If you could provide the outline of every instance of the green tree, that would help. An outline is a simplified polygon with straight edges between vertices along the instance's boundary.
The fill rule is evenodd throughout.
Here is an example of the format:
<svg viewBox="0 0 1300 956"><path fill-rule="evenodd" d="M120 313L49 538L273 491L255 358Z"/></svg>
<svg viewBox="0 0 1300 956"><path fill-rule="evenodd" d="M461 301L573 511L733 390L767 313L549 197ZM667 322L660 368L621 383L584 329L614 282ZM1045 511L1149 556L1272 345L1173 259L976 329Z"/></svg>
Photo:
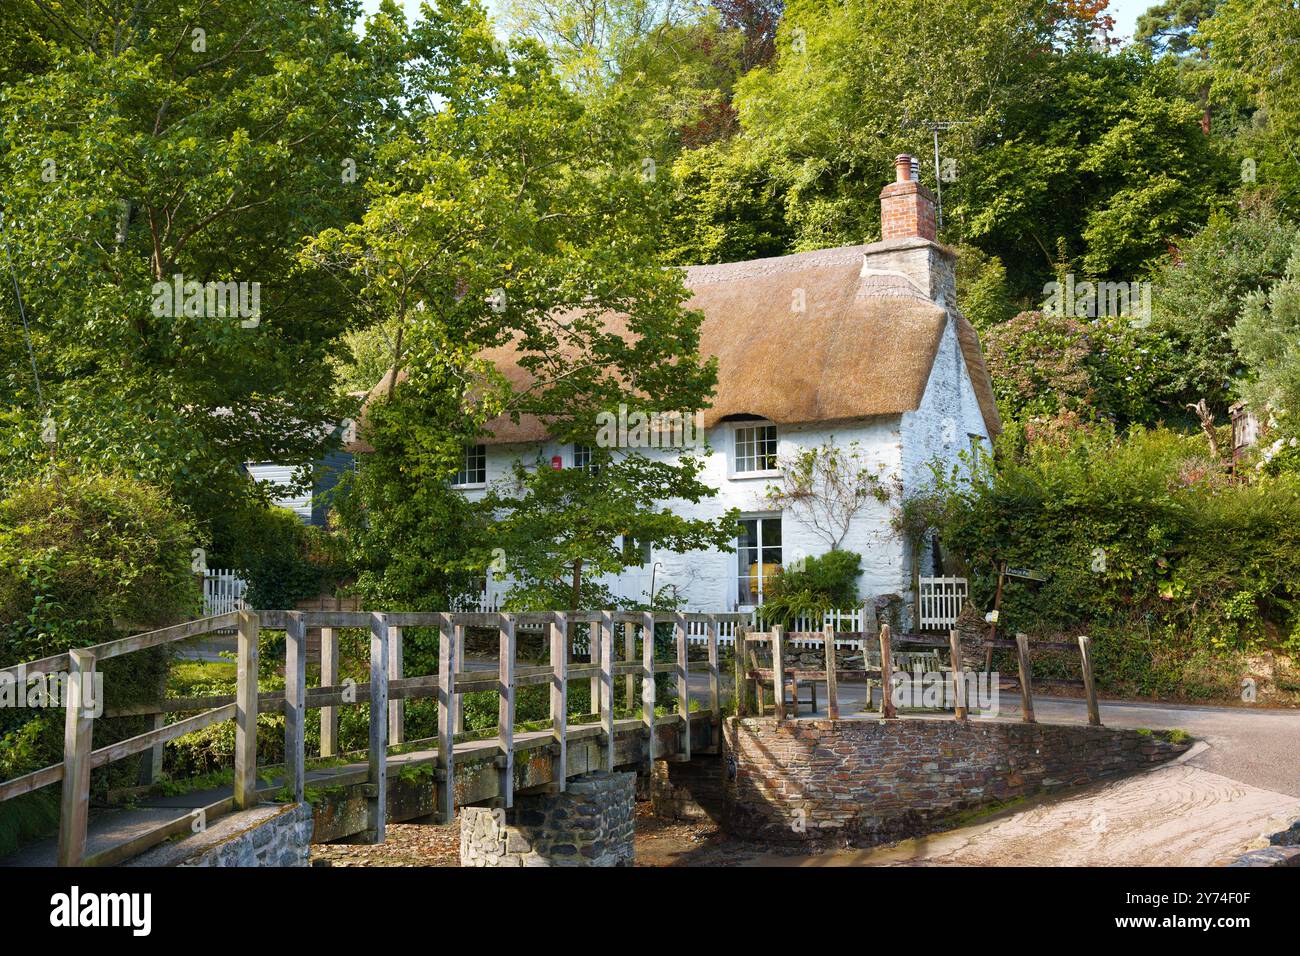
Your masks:
<svg viewBox="0 0 1300 956"><path fill-rule="evenodd" d="M336 299L323 275L296 257L304 236L357 215L363 195L351 172L364 179L371 151L363 131L381 132L389 99L401 91L390 79L394 48L384 28L359 39L353 27L359 6L351 0L305 5L292 0L235 0L217 5L132 4L97 7L19 2L16 16L6 13L6 43L23 54L6 68L0 93L0 199L10 254L24 298L45 402L41 408L20 327L11 285L0 296L7 331L0 338L0 486L41 467L51 443L59 460L81 467L111 463L162 486L193 510L206 532L253 489L238 467L247 460L311 461L328 445L332 427L348 410L332 388L334 343L356 316ZM238 314L205 295L169 303L167 292L178 274L184 283L243 282L247 310Z"/></svg>
<svg viewBox="0 0 1300 956"><path fill-rule="evenodd" d="M1247 367L1247 378L1242 387L1242 394L1259 413L1261 420L1271 420L1285 439L1300 439L1300 241L1296 241L1284 276L1265 292L1257 291L1247 295L1240 319L1232 330L1231 338Z"/></svg>
<svg viewBox="0 0 1300 956"><path fill-rule="evenodd" d="M687 413L705 406L716 368L698 356L700 314L685 310L682 274L661 266L659 242L669 192L665 177L650 176L627 127L566 86L537 42L520 40L508 51L495 45L481 7L445 0L430 17L460 30L437 29L440 62L450 65L448 104L385 149L386 179L369 184L370 205L359 223L316 236L305 257L331 266L377 314L389 314L402 328L401 384L379 392L368 411L365 435L375 449L342 496L345 533L364 559L363 583L382 594L424 600L434 588L462 587L467 574L482 574L499 546L521 580L551 582L556 554L570 567L577 591L586 560L603 569L619 559L612 540L625 530L643 541L687 548L722 538L717 526L650 507L655 499L699 500L709 493L690 457L653 459L632 448L598 455L599 471L563 473L544 468L519 470L516 489L474 510L449 486L467 444L504 427L541 421L555 442L597 445L598 414L621 405ZM571 539L556 529L566 525L583 530ZM430 585L423 593L408 589L422 579Z"/></svg>
<svg viewBox="0 0 1300 956"><path fill-rule="evenodd" d="M1169 345L1164 369L1169 381L1163 398L1170 421L1188 404L1204 398L1212 410L1223 417L1231 400L1234 380L1242 373L1242 362L1231 335L1249 295L1263 291L1283 275L1297 232L1295 225L1283 219L1267 199L1247 196L1234 217L1224 212L1214 214L1204 228L1179 245L1176 256L1164 258L1154 276L1152 331Z"/></svg>

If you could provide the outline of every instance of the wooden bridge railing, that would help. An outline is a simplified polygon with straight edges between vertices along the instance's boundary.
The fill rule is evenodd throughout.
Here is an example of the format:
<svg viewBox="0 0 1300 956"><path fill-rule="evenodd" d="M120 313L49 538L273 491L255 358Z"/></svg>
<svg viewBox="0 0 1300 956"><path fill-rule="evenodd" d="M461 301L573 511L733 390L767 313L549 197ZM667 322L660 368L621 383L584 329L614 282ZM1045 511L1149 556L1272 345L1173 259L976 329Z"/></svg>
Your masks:
<svg viewBox="0 0 1300 956"><path fill-rule="evenodd" d="M388 747L405 740L402 700L435 697L438 702L436 769L443 820L450 822L455 810L453 779L456 735L464 731L460 694L490 689L498 692L499 796L507 807L512 805L516 687L549 684L556 786L564 790L567 767L567 690L569 678L590 679L593 714L598 715L605 770L614 768L614 682L625 676L627 709L635 709L635 680L642 681L641 722L651 760L656 757L655 681L658 674L674 675L681 726L679 760L691 757L687 622L704 622L708 630L709 710L714 750L721 734L721 696L717 637L720 623L747 620L744 614L617 612L448 613L444 612L240 611L218 615L1 669L14 677L68 672L64 761L0 784L0 803L62 780L58 860L60 865L105 865L119 862L191 827L192 814L88 856L86 846L91 770L139 753L151 752L156 773L165 742L225 720L236 721L233 794L196 811L205 821L257 803L257 715L275 709L285 714L285 784L299 802L305 795L305 723L308 709L321 709L321 756L337 755L338 707L371 704L366 770L331 778L331 784L364 783L369 813L367 837L377 843L384 839ZM196 714L108 746L92 749L94 715L84 704L82 689L102 660L233 628L237 629L237 678L235 696L166 701L157 706L116 712L154 715L199 710ZM366 628L370 632L369 687L339 682L337 628ZM432 675L403 676L402 627L433 626L439 630L438 671ZM257 692L259 629L285 630L285 691ZM499 634L498 663L494 671L465 670L465 631L471 627L494 628ZM550 628L548 665L517 667L515 628L523 622ZM322 630L321 687L306 687L306 634L314 626ZM570 626L585 623L593 629L589 664L570 665ZM674 625L674 661L655 660L655 624ZM614 631L620 623L624 628L623 659L615 657ZM642 659L634 658L637 629L642 633Z"/></svg>
<svg viewBox="0 0 1300 956"><path fill-rule="evenodd" d="M749 698L754 696L759 716L766 714L765 685L772 685L774 715L780 720L786 719L785 682L793 682L796 711L798 704L798 684L809 680L826 682L829 719L839 719L838 680L879 680L882 688L880 714L888 719L897 716L892 694L894 675L901 672L893 668L893 642L889 625L882 625L878 636L881 666L869 669L869 644L875 636L862 632L834 632L829 625L824 632L786 632L778 626L767 632L750 632L738 627L736 649L736 697L739 715L747 715ZM980 649L1013 649L1017 651L1018 681L1021 697L1021 720L1031 723L1035 722L1030 651L1079 651L1089 724L1099 726L1101 722L1092 669L1090 637L1080 635L1076 642L1037 642L1031 645L1025 634L1017 634L1015 640L998 639L982 641ZM946 647L950 654L950 668L955 720L967 720L968 712L964 681L959 631L951 630L947 638L911 633L899 639L909 645ZM789 668L785 663L787 642L797 640L803 643L820 642L825 649L825 668L818 670ZM846 668L839 666L834 647L847 639L862 641L863 668ZM754 652L759 643L771 647L771 667L762 667Z"/></svg>

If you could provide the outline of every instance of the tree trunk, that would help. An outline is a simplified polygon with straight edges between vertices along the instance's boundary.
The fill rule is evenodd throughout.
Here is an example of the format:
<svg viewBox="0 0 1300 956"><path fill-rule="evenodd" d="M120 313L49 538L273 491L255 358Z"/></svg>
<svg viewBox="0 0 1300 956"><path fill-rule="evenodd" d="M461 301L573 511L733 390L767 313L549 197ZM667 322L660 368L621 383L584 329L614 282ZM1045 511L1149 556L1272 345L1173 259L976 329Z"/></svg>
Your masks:
<svg viewBox="0 0 1300 956"><path fill-rule="evenodd" d="M576 612L580 607L580 602L582 571L583 560L580 558L575 560L573 566L574 570L570 606L570 610Z"/></svg>

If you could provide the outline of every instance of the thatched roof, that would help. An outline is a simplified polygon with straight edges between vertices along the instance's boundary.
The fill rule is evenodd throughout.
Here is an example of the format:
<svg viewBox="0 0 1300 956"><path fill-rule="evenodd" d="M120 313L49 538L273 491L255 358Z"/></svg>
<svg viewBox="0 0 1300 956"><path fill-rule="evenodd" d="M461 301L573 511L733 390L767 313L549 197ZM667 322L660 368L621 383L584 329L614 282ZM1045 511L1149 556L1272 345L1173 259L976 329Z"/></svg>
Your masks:
<svg viewBox="0 0 1300 956"><path fill-rule="evenodd" d="M890 273L862 275L866 246L852 246L736 263L687 267L686 284L692 295L687 305L702 312L701 353L718 358L719 376L712 407L703 413L706 428L732 415L757 415L779 424L830 422L899 414L919 407L949 314L915 287L905 276ZM1000 432L1000 422L976 331L964 317L954 313L960 343L989 434ZM516 423L503 419L490 423L489 445L545 440L546 424L533 417ZM528 380L507 348L484 355L516 386ZM389 375L370 393L372 398L389 387ZM802 290L804 312L795 311L796 290Z"/></svg>

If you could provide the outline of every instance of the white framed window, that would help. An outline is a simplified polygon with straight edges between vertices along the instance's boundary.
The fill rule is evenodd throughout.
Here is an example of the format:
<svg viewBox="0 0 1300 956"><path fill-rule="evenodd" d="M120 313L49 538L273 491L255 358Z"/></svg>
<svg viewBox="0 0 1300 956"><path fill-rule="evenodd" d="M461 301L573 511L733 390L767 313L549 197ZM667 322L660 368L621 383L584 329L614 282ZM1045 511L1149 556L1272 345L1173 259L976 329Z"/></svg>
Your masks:
<svg viewBox="0 0 1300 956"><path fill-rule="evenodd" d="M733 452L731 462L731 473L737 476L770 474L777 470L777 430L775 425L759 423L751 425L738 425L733 430Z"/></svg>
<svg viewBox="0 0 1300 956"><path fill-rule="evenodd" d="M599 466L594 463L593 458L594 458L592 446L574 443L572 450L572 457L573 467L579 469L595 473L599 470Z"/></svg>
<svg viewBox="0 0 1300 956"><path fill-rule="evenodd" d="M629 535L624 535L622 543L624 558L629 561L638 558L640 566L647 566L651 564L653 553L653 548L651 542L640 542Z"/></svg>
<svg viewBox="0 0 1300 956"><path fill-rule="evenodd" d="M778 513L770 515L758 515L740 518L741 530L737 540L737 601L740 606L754 606L762 603L765 584L783 567L782 532L782 516Z"/></svg>
<svg viewBox="0 0 1300 956"><path fill-rule="evenodd" d="M454 478L453 485L459 487L486 485L486 450L483 444L465 446L461 467Z"/></svg>

